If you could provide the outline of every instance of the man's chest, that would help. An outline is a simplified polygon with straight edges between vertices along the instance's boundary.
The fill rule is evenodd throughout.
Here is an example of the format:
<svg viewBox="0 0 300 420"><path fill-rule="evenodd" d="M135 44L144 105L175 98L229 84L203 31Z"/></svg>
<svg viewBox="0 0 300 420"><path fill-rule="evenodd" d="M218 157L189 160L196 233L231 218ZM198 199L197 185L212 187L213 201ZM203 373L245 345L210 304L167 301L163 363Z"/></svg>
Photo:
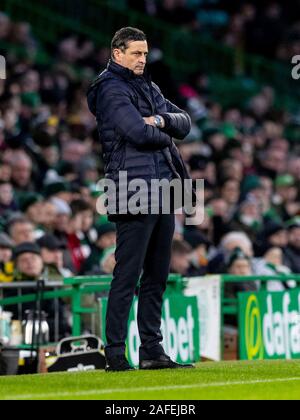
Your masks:
<svg viewBox="0 0 300 420"><path fill-rule="evenodd" d="M134 104L144 118L152 115L159 114L167 112L165 102L163 97L158 91L151 87L145 82L133 82L131 85L133 92L133 100Z"/></svg>

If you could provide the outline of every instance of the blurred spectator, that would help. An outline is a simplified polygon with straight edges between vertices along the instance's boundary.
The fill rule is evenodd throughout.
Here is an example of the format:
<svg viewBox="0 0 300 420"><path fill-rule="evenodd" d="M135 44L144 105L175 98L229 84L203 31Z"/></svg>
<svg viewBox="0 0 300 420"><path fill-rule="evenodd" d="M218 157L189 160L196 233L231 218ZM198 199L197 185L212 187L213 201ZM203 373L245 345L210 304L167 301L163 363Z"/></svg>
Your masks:
<svg viewBox="0 0 300 420"><path fill-rule="evenodd" d="M247 235L243 232L230 232L222 238L217 254L213 257L211 259L209 263L208 272L212 274L221 274L227 272L227 264L226 262L231 254L238 248L249 258L252 258L254 254L253 247L252 243Z"/></svg>
<svg viewBox="0 0 300 420"><path fill-rule="evenodd" d="M116 228L114 223L106 222L108 223L103 223L97 227L97 239L94 245L93 243L91 254L85 262L82 271L84 273L95 274L99 271L100 263L102 256L106 249L110 248L116 245Z"/></svg>
<svg viewBox="0 0 300 420"><path fill-rule="evenodd" d="M187 243L182 241L174 240L172 246L172 250L170 270L172 274L173 273L179 274L183 276L187 276L190 266L190 258L192 250L191 246Z"/></svg>
<svg viewBox="0 0 300 420"><path fill-rule="evenodd" d="M197 275L206 275L207 273L209 249L211 245L210 241L200 232L194 229L189 229L185 231L184 238L187 243L192 247L191 258L191 266L194 267L189 270L191 275L193 268Z"/></svg>
<svg viewBox="0 0 300 420"><path fill-rule="evenodd" d="M63 251L65 248L65 244L61 242L53 235L47 234L40 238L37 242L41 250L41 257L42 257L45 269L44 270L44 276L45 280L54 281L60 281L72 275L71 271L65 268L64 269L63 255Z"/></svg>
<svg viewBox="0 0 300 420"><path fill-rule="evenodd" d="M14 281L30 281L32 282L43 279L44 275L44 266L41 254L41 250L37 244L25 242L14 248L14 255L15 268ZM41 306L48 316L47 320L50 326L51 340L53 340L55 311L54 301L43 301ZM63 337L69 329L65 317L65 311L63 302L59 300L59 310L60 332L61 336ZM25 319L25 312L28 310L35 310L35 303L24 303L22 306L22 319ZM19 307L17 306L11 306L10 309L12 311L14 319L19 319ZM4 294L6 297L13 296L15 292L12 290L6 290ZM34 289L27 289L25 293L35 293Z"/></svg>
<svg viewBox="0 0 300 420"><path fill-rule="evenodd" d="M106 249L103 253L100 263L100 274L105 275L112 275L115 267L116 266L115 253L116 248L114 246Z"/></svg>
<svg viewBox="0 0 300 420"><path fill-rule="evenodd" d="M206 271L205 262L202 254L203 250L201 246L193 252L193 248L188 244L190 243L180 240L174 239L172 246L171 255L171 267L170 269L171 273L174 273L189 277L195 277L203 275Z"/></svg>
<svg viewBox="0 0 300 420"><path fill-rule="evenodd" d="M270 245L265 247L264 254L262 258L255 261L254 266L254 274L258 276L276 276L282 274L290 274L291 270L286 266L284 264L284 256L283 251L281 248ZM267 283L267 291L283 291L289 288L296 287L296 283L292 280L284 283L279 281L274 280Z"/></svg>
<svg viewBox="0 0 300 420"><path fill-rule="evenodd" d="M15 268L16 272L15 277L15 281L33 281L41 279L44 268L43 261L41 256L41 252L39 246L34 243L24 242L19 245L15 247L14 252Z"/></svg>
<svg viewBox="0 0 300 420"><path fill-rule="evenodd" d="M72 258L72 262L74 267L73 271L76 273L80 272L85 261L89 257L91 253L91 249L90 245L86 243L84 239L83 228L83 224L85 212L90 210L90 206L85 201L81 200L76 200L71 203L71 207L72 213L69 224L67 230L66 236L68 244L68 248L71 254Z"/></svg>
<svg viewBox="0 0 300 420"><path fill-rule="evenodd" d="M3 282L10 282L13 280L14 266L12 259L13 242L12 241L5 233L0 233L0 283Z"/></svg>
<svg viewBox="0 0 300 420"><path fill-rule="evenodd" d="M240 248L236 248L228 257L226 263L227 269L227 273L230 275L242 277L247 276L253 276L252 265L251 260L248 255L243 252ZM258 283L256 282L242 281L244 282L239 282L227 283L225 287L225 296L228 298L236 298L237 294L241 292L258 291Z"/></svg>
<svg viewBox="0 0 300 420"><path fill-rule="evenodd" d="M17 246L25 242L31 242L31 243L35 242L35 236L34 227L32 223L27 219L26 218L21 216L17 216L10 221L8 227L8 233L16 247Z"/></svg>
<svg viewBox="0 0 300 420"><path fill-rule="evenodd" d="M10 182L4 181L0 181L0 216L4 216L2 215L7 214L10 212L15 212L17 209L17 205L14 199L14 194L12 186Z"/></svg>

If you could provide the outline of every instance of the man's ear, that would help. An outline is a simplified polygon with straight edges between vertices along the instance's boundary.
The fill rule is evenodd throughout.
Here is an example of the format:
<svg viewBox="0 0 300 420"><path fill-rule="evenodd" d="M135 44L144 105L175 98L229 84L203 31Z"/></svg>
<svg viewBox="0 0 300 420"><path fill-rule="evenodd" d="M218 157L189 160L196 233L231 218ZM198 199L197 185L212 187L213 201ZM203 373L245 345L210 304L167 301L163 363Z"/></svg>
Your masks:
<svg viewBox="0 0 300 420"><path fill-rule="evenodd" d="M121 56L122 52L120 49L114 49L112 53L113 58L116 62L120 61Z"/></svg>

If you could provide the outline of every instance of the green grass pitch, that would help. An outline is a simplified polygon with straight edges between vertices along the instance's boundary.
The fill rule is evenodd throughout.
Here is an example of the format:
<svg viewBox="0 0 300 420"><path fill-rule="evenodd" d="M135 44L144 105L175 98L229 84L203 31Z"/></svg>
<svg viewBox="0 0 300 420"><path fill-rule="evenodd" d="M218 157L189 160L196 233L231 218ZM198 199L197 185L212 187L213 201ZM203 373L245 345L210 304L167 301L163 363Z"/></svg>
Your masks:
<svg viewBox="0 0 300 420"><path fill-rule="evenodd" d="M0 399L18 400L16 399L35 400L39 399L46 400L76 400L80 399L127 400L178 400L261 399L275 400L284 399L300 399L300 361L277 361L275 362L238 362L204 363L198 364L196 369L190 370L140 371L124 373L106 373L101 371L81 373L67 373L0 378Z"/></svg>

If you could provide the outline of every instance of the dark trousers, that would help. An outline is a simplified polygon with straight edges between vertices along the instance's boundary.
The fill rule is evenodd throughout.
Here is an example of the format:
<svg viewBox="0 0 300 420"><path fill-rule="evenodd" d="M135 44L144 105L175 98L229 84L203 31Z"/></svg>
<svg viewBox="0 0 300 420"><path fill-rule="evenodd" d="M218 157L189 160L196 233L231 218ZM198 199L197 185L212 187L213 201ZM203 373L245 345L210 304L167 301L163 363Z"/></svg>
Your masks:
<svg viewBox="0 0 300 420"><path fill-rule="evenodd" d="M138 281L143 270L140 284L138 310L138 325L141 342L140 355L140 360L154 358L164 353L161 343L162 335L160 330L161 322L163 295L165 291L170 267L171 247L175 226L175 217L173 213L169 215L140 215L128 221L116 221L117 233L116 266L114 271L108 303L106 323L106 336L107 340L106 357L111 357L125 354L125 343L127 335L129 313Z"/></svg>

